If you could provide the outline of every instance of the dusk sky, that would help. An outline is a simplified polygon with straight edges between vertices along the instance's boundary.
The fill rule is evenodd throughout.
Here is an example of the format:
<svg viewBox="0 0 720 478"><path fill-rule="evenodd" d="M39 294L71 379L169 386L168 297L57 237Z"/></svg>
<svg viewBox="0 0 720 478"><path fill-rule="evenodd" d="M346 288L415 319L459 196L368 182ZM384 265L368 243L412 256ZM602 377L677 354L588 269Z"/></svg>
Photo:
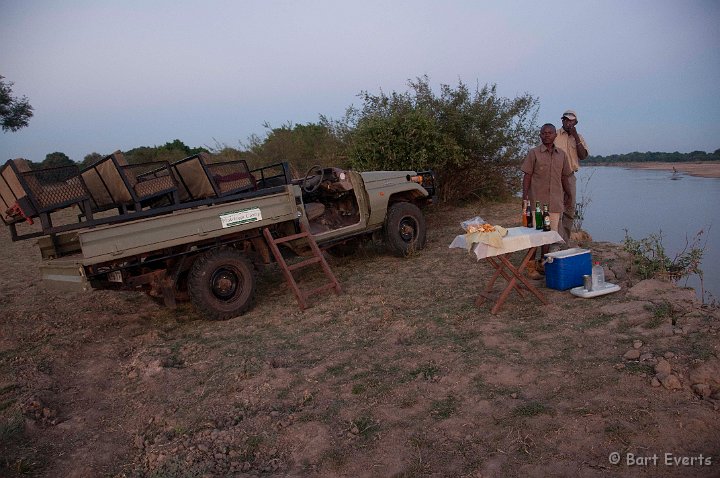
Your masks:
<svg viewBox="0 0 720 478"><path fill-rule="evenodd" d="M526 92L540 99L538 125L549 121L559 126L561 113L568 108L578 110L579 129L589 144L591 153L604 155L637 151L713 151L720 147L720 1L588 1L543 3L535 1L213 1L32 1L0 0L0 74L13 83L15 96L27 96L36 111L28 127L16 132L0 133L0 162L20 156L39 162L50 152L59 151L80 162L90 152L102 153L163 144L178 138L190 146L240 145L252 134L265 135L264 125L317 122L320 114L339 119L349 105L359 105L358 92L407 91L407 81L426 74L437 92L440 84L497 84L499 94L511 98Z"/></svg>

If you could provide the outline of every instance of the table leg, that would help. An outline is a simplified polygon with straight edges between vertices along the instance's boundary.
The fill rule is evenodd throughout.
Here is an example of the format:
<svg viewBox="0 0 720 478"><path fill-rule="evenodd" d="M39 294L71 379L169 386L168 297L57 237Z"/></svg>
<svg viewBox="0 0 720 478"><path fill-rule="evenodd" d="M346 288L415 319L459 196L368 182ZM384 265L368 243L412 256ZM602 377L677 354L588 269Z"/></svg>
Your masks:
<svg viewBox="0 0 720 478"><path fill-rule="evenodd" d="M500 256L501 261L506 264L515 277L512 279L515 280L516 279L522 282L528 289L532 293L544 304L549 304L545 298L527 279L522 272L524 267L535 252L535 248L531 248L525 258L522 262L519 270L515 268L505 256Z"/></svg>
<svg viewBox="0 0 720 478"><path fill-rule="evenodd" d="M521 285L526 287L539 300L544 304L548 303L544 296L528 281L524 274L525 269L530 259L535 255L536 247L530 247L518 267L514 266L508 258L508 254L497 256L497 261L492 258L486 258L495 270L483 293L479 295L476 301L476 305L481 305L488 297L497 278L501 275L509 282L500 294L496 302L491 310L491 314L497 314L513 289L522 297L524 297L520 288Z"/></svg>
<svg viewBox="0 0 720 478"><path fill-rule="evenodd" d="M494 285L499 276L502 276L505 280L509 282L513 280L513 276L507 273L504 269L505 266L500 262L496 261L493 257L487 257L486 260L495 270L492 276L486 285L485 289L478 296L475 302L475 306L481 306L486 300L490 298ZM525 296L516 283L514 288L521 298Z"/></svg>
<svg viewBox="0 0 720 478"><path fill-rule="evenodd" d="M486 259L491 262L493 265L499 272L507 282L510 282L512 278L512 275L507 273L504 269L502 263L496 263L491 256ZM514 289L522 299L524 297L523 293L516 283Z"/></svg>

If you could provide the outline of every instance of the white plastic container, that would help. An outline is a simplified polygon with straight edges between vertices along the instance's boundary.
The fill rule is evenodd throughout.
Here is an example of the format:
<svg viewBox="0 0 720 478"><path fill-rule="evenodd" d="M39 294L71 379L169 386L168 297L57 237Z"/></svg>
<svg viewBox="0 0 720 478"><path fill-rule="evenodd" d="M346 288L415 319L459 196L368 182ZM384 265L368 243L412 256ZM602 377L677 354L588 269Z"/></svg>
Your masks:
<svg viewBox="0 0 720 478"><path fill-rule="evenodd" d="M604 270L602 266L601 266L599 262L595 262L592 268L591 277L592 275L592 290L600 290L604 288L605 283Z"/></svg>
<svg viewBox="0 0 720 478"><path fill-rule="evenodd" d="M594 289L589 291L582 286L576 287L570 290L571 294L583 298L590 298L599 296L615 292L621 289L620 285L609 283L611 282L605 282L602 288L598 289Z"/></svg>

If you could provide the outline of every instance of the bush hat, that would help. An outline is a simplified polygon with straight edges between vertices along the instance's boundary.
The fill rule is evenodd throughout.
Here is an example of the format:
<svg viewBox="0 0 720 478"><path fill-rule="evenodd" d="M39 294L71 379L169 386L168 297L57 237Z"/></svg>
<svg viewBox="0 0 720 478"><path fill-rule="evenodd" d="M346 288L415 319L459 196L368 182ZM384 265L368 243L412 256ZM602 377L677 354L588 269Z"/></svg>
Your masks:
<svg viewBox="0 0 720 478"><path fill-rule="evenodd" d="M571 120L578 120L576 112L573 110L567 110L563 113L562 117Z"/></svg>

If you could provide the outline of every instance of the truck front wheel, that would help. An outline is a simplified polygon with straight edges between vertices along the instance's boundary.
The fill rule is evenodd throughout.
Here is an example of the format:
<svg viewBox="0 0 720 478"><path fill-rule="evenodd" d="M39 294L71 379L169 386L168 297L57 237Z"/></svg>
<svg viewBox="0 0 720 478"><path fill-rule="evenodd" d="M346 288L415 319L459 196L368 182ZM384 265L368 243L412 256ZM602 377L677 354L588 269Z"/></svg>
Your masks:
<svg viewBox="0 0 720 478"><path fill-rule="evenodd" d="M236 250L228 248L220 248L208 251L199 256L192 265L188 280L188 292L193 303L200 312L211 320L226 320L241 315L251 307L254 298L256 282L253 266L248 259Z"/></svg>
<svg viewBox="0 0 720 478"><path fill-rule="evenodd" d="M384 234L386 243L393 252L399 256L404 257L415 251L423 249L425 245L426 237L426 226L424 217L420 209L412 203L400 202L392 205L389 209L386 217Z"/></svg>

